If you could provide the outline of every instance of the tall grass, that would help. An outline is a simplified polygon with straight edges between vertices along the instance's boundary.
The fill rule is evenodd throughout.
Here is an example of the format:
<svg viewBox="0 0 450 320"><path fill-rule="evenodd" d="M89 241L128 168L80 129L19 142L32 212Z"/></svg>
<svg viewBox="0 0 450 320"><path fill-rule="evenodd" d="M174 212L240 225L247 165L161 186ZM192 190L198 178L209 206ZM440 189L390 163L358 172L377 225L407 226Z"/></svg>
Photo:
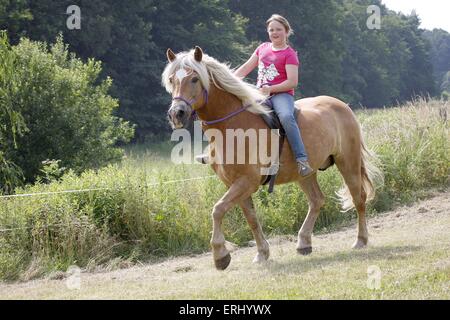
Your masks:
<svg viewBox="0 0 450 320"><path fill-rule="evenodd" d="M156 257L195 253L208 250L211 227L210 213L213 206L226 189L216 177L173 183L165 182L212 175L210 167L199 165L173 165L170 161L170 142L159 142L156 148L142 146L129 148L127 157L120 165L111 165L97 171L86 171L80 177L70 172L50 184L36 184L17 191L17 193L30 193L85 189L100 189L94 191L5 199L0 199L0 280L28 279L41 276L55 270L66 270L71 264L88 269L126 265ZM386 182L369 208L371 214L391 208L397 203L408 201L429 188L446 187L449 183L450 165L448 120L444 117L450 108L439 101L419 100L404 106L392 109L357 112L368 146L380 156ZM296 234L307 212L307 201L296 184L278 186L271 196L264 187L253 197L265 234ZM355 217L355 211L342 213L335 195L343 180L335 167L319 174L319 182L327 200L316 223L316 231L327 230ZM251 233L239 208L234 208L226 215L224 229L227 240L242 245L251 239Z"/></svg>

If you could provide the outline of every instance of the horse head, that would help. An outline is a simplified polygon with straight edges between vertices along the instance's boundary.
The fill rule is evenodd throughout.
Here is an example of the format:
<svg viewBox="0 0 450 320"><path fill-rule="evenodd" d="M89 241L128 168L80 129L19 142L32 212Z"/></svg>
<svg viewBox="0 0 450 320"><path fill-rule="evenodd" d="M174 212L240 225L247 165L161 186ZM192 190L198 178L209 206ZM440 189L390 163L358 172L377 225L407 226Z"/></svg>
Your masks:
<svg viewBox="0 0 450 320"><path fill-rule="evenodd" d="M205 72L206 68L202 65L203 52L201 48L196 46L194 50L186 53L181 53L177 55L169 48L166 53L169 64L166 68L163 78L166 88L172 95L172 100L171 105L168 111L168 119L173 129L185 128L187 127L194 112L206 105L208 96L205 84Z"/></svg>

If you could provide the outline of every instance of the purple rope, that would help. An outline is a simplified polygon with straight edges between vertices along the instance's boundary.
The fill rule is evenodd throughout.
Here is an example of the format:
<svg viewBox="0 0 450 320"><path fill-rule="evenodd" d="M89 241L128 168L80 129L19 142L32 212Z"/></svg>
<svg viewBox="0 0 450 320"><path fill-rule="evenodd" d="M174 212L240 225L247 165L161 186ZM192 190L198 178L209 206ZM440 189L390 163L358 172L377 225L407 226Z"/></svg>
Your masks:
<svg viewBox="0 0 450 320"><path fill-rule="evenodd" d="M203 121L202 123L205 125L210 125L218 123L226 120L244 111L246 111L247 108L251 106L251 104L250 104L243 107L242 108L235 111L222 118L214 120L208 121Z"/></svg>
<svg viewBox="0 0 450 320"><path fill-rule="evenodd" d="M233 112L222 118L210 121L203 121L201 122L205 125L210 125L222 122L244 111L249 107L252 105L250 104L249 104ZM193 110L191 117L194 119L198 119L198 115L196 111L193 107L192 104L196 102L196 100L188 100L181 96L177 96L172 99L173 100L180 100L184 102L190 106ZM203 97L205 102L203 106L199 108L198 109L202 108L207 105L208 101L208 94L206 90L204 88L203 93Z"/></svg>

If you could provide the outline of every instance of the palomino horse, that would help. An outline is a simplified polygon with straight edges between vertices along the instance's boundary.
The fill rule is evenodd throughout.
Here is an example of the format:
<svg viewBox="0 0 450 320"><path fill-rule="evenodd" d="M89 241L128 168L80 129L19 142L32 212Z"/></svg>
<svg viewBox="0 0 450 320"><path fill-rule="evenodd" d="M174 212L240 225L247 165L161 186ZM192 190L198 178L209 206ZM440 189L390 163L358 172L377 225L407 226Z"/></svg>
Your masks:
<svg viewBox="0 0 450 320"><path fill-rule="evenodd" d="M304 255L312 252L311 238L315 222L324 203L324 198L317 181L317 169L329 166L335 163L344 179L345 185L339 193L344 211L356 207L358 215L358 233L353 248L362 248L368 244L368 234L365 215L366 202L373 198L375 193L374 178L382 176L380 170L370 162L371 155L364 145L359 124L348 105L337 99L325 96L296 100L296 106L300 111L298 118L310 164L316 172L305 178L300 176L291 150L286 140L279 159L280 167L276 181L276 185L296 181L307 196L309 207L307 216L298 234L297 252ZM203 53L201 48L197 47L189 52L182 52L176 55L168 48L167 53L168 63L162 75L162 83L173 98L168 114L173 129L187 126L194 110L202 121L203 131L213 128L225 134L225 129L269 129L259 114L269 111L256 102L262 98L258 90L253 86L244 82L235 76L228 66ZM258 189L265 177L261 175L261 162L255 164L242 164L212 163L212 168L228 189L221 199L215 204L212 211L213 229L211 244L216 268L222 270L229 265L231 258L221 227L224 214L237 204L241 207L251 229L257 245L257 254L253 262L262 262L269 258L269 245L264 236L253 205L252 196ZM254 145L246 144L246 150L239 150L247 155L253 152Z"/></svg>

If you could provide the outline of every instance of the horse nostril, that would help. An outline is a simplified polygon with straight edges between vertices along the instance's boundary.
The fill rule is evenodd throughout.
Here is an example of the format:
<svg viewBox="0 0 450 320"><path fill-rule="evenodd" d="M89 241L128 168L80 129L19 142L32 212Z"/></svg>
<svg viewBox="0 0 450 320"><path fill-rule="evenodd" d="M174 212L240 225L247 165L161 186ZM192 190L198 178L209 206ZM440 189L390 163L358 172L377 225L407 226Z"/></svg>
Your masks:
<svg viewBox="0 0 450 320"><path fill-rule="evenodd" d="M180 119L184 116L185 112L186 111L180 110L179 110L176 115L176 117Z"/></svg>

